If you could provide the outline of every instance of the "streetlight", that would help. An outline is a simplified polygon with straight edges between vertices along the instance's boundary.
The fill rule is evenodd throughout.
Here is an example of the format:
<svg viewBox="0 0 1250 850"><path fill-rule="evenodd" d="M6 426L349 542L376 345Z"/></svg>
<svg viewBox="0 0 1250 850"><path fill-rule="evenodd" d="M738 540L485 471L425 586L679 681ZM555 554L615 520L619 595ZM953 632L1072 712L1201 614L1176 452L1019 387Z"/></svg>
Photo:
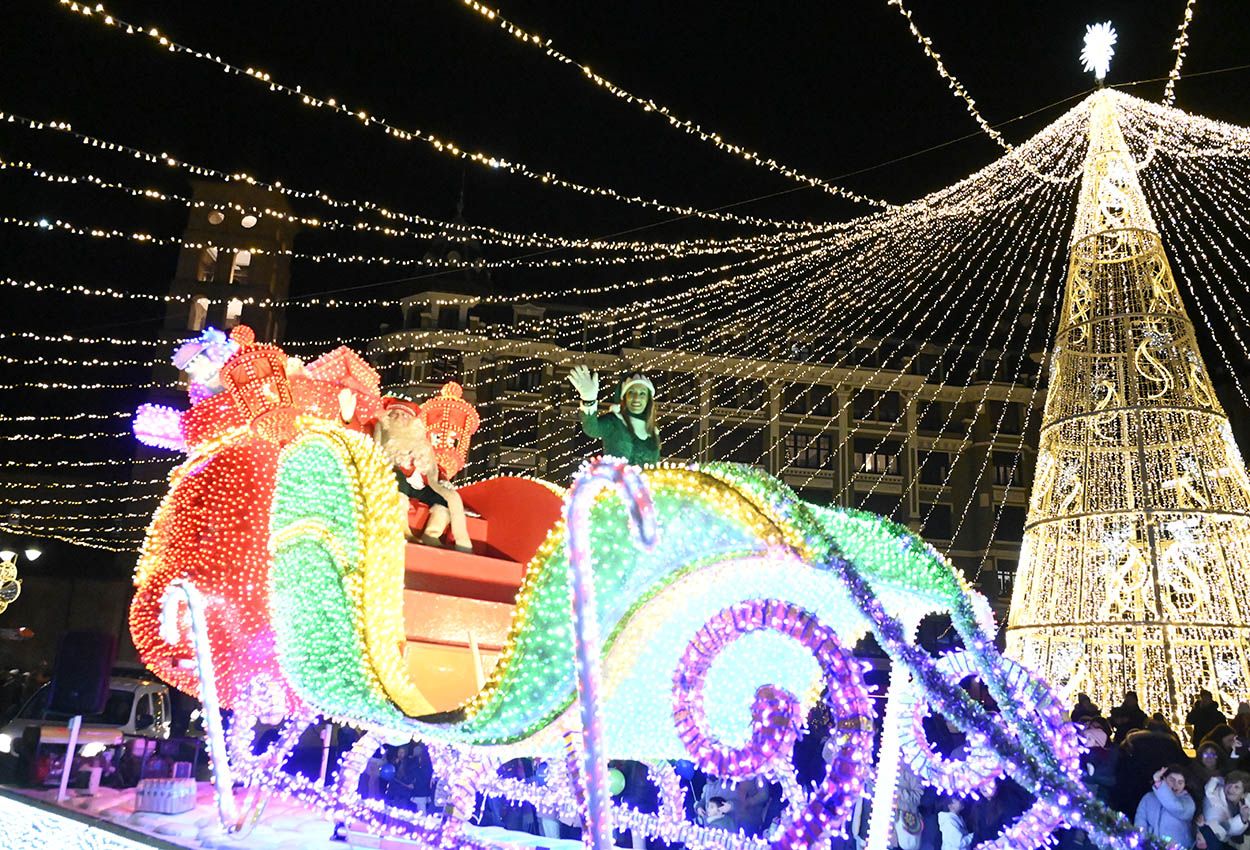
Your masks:
<svg viewBox="0 0 1250 850"><path fill-rule="evenodd" d="M22 583L18 576L18 563L19 555L17 551L7 548L0 551L0 614L20 596ZM24 549L21 554L29 561L33 562L41 556L42 550L32 546Z"/></svg>

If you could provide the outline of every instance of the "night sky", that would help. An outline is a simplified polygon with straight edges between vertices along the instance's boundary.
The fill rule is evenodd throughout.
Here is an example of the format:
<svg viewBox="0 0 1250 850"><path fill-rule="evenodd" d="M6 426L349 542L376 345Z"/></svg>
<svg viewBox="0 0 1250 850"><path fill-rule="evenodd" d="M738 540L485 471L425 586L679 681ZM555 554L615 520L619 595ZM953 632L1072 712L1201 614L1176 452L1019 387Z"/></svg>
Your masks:
<svg viewBox="0 0 1250 850"><path fill-rule="evenodd" d="M871 212L741 162L620 101L451 0L415 2L149 2L115 0L108 11L242 66L258 66L283 82L344 100L379 116L583 182L666 201L772 217L836 220ZM540 3L515 1L499 7L505 15L626 88L669 105L677 114L797 169L890 201L904 201L947 185L1002 153L975 125L908 32L905 20L883 0L786 4L727 2ZM37 119L69 121L78 131L193 162L440 218L451 218L463 184L468 222L571 236L604 236L640 227L637 238L669 239L740 231L550 188L390 139L382 131L268 92L264 86L73 15L53 0L7 0L0 38L0 109ZM1059 115L1093 85L1076 60L1086 24L1110 19L1120 34L1109 83L1145 81L1126 90L1158 101L1185 2L912 2L915 20L991 121L1016 143ZM176 250L20 231L0 225L0 276L162 293L173 274ZM1199 0L1176 104L1185 110L1250 125L1250 69L1224 70L1250 62L1250 34L1243 3ZM50 187L11 170L0 172L1 214L177 236L186 221L182 207L127 199L80 187ZM161 309L78 298L21 296L0 290L0 330L141 338L155 334ZM179 192L189 189L180 173L84 147L64 138L0 123L0 155L66 174L86 174ZM422 289L415 270L296 262L292 295L351 288L359 295L401 295ZM124 409L133 401L124 393L40 395L7 391L0 398L0 413ZM289 337L369 334L398 314L375 310L291 315ZM618 268L495 273L501 290L555 289L620 279ZM310 233L296 241L298 251L337 250L419 257L422 244ZM3 368L11 380L107 380L100 370ZM0 353L69 357L86 351L6 341ZM309 203L296 212L328 216L326 209ZM495 248L494 259L525 251ZM126 356L113 348L92 356ZM9 442L0 455L20 456Z"/></svg>
<svg viewBox="0 0 1250 850"><path fill-rule="evenodd" d="M708 209L786 191L733 209L762 216L841 220L871 209L837 200L736 160L591 86L576 70L547 60L453 0L361 3L165 3L118 0L109 11L238 64L263 68L280 80L342 99L408 127L418 127L582 182ZM508 3L500 11L627 88L668 104L679 114L798 169L892 201L907 200L948 184L1001 153L973 124L886 0L852 0L846 3ZM9 0L0 56L1 108L35 118L67 120L83 132L220 168L440 217L451 217L463 180L469 222L590 237L653 224L639 234L659 238L718 232L705 222L658 224L670 216L556 189L452 159L322 110L314 110L205 63L162 52L145 39L124 36L66 11L53 0ZM1042 110L1002 128L1016 142L1058 115L1093 84L1076 61L1086 23L1112 19L1120 35L1110 83L1162 78L1172 65L1171 42L1185 4L1178 3L913 3L917 22L994 124ZM159 293L172 273L174 251L42 235L4 251L5 275L90 282ZM125 201L92 190L45 190L27 177L1 175L6 210L29 217L57 215L86 224L177 234L184 220L178 207ZM8 126L0 128L0 153L71 173L86 171L184 191L180 176ZM1186 73L1243 65L1250 51L1250 32L1239 4L1204 2L1197 6ZM1184 79L1177 89L1180 107L1243 124L1250 123L1250 69ZM391 268L296 264L295 295L401 277ZM549 272L525 284L557 288L612 271ZM361 240L358 247L401 254L421 246ZM303 239L300 250L346 247L320 235ZM1152 100L1160 97L1164 83L1155 80L1129 89Z"/></svg>

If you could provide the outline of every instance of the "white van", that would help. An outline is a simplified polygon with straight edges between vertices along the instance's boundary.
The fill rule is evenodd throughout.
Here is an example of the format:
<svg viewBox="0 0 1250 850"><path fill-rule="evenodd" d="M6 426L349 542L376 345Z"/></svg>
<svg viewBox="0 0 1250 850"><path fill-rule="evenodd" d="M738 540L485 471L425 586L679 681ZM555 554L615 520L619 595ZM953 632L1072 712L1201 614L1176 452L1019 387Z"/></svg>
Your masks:
<svg viewBox="0 0 1250 850"><path fill-rule="evenodd" d="M152 678L129 676L111 676L109 686L109 694L103 710L96 714L84 716L78 739L79 745L98 744L106 747L121 743L125 735L167 739L171 733L171 706L168 686ZM28 727L40 726L40 744L67 745L69 715L51 712L46 709L51 687L45 684L29 698L12 720L0 728L0 757L13 757L13 749Z"/></svg>

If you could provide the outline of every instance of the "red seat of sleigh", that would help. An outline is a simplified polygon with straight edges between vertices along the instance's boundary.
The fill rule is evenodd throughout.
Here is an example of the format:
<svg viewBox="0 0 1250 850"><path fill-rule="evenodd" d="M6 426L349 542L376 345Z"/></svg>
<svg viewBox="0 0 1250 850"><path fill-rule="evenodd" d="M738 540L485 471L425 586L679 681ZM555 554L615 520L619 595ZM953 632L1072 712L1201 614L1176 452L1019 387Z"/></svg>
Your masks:
<svg viewBox="0 0 1250 850"><path fill-rule="evenodd" d="M530 479L501 476L458 489L469 516L468 527L474 550L472 554L410 542L406 548L405 604L406 658L410 675L438 710L451 709L475 693L495 663L506 640L516 598L527 564L562 516L563 500L550 486ZM409 514L409 526L418 535L429 513L426 506L414 502Z"/></svg>

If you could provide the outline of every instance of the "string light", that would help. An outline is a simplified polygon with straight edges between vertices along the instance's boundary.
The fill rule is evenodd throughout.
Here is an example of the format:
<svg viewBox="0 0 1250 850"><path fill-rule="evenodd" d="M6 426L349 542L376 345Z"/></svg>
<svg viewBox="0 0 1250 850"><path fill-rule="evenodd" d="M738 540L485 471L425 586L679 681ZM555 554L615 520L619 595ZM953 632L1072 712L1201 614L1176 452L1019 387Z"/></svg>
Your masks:
<svg viewBox="0 0 1250 850"><path fill-rule="evenodd" d="M86 146L106 151L122 153L144 162L180 169L190 175L253 186L296 200L313 200L335 209L351 209L361 213L374 214L391 221L403 221L418 227L430 228L440 233L456 234L489 243L547 249L554 248L582 249L599 251L651 249L658 243L604 239L574 239L538 232L528 234L485 226L438 220L410 212L397 211L373 201L337 198L320 189L296 189L279 182L266 182L246 173L230 173L207 166L191 163L165 152L159 154L78 132L68 122L36 120L17 114L0 111L0 120L37 132L50 132L68 136ZM280 210L234 204L231 209L269 215L311 227L329 226L320 218L303 219ZM789 222L787 228L797 233L810 233L837 226L805 222ZM345 228L359 229L364 222L342 222Z"/></svg>
<svg viewBox="0 0 1250 850"><path fill-rule="evenodd" d="M0 442L9 441L75 440L127 438L131 436L130 431L121 431L119 432L90 432L74 434L52 433L0 435ZM2 481L0 486L4 486Z"/></svg>
<svg viewBox="0 0 1250 850"><path fill-rule="evenodd" d="M82 390L121 389L169 389L183 387L179 382L162 382L156 381L128 383L88 383L32 381L7 384L0 384L0 390L60 390L69 389L77 391Z"/></svg>
<svg viewBox="0 0 1250 850"><path fill-rule="evenodd" d="M153 246L177 246L184 249L226 252L245 250L254 256L277 256L318 263L326 262L404 267L419 266L446 270L524 268L568 268L594 266L613 266L636 262L646 262L683 257L680 253L673 256L655 255L639 257L586 257L458 261L430 256L401 258L384 255L351 254L332 251L313 254L286 248L269 249L253 246L244 247L191 240L174 236L157 236L141 232L127 232L113 228L84 227L62 219L28 219L3 215L0 224L27 229L64 232L75 236L111 240L122 239ZM739 250L744 252L756 250L752 247L729 246L722 252L729 253ZM609 287L606 291L615 291L618 287ZM517 296L508 296L513 301Z"/></svg>
<svg viewBox="0 0 1250 850"><path fill-rule="evenodd" d="M59 533L47 532L38 532L36 536L66 542L78 546L114 552L126 552L133 551L137 545L137 541L133 544L120 543L114 540L81 535L68 536ZM0 531L15 535L31 535L32 531L23 526L7 521L0 523Z"/></svg>
<svg viewBox="0 0 1250 850"><path fill-rule="evenodd" d="M760 154L726 140L718 133L705 130L699 125L678 116L667 106L657 103L654 99L638 97L555 48L551 40L534 33L525 31L505 18L495 9L474 0L462 0L463 4L487 20L492 21L522 43L541 50L545 55L559 63L574 66L590 81L628 104L639 106L644 113L654 113L666 119L667 123L748 163L782 175L801 184L820 189L835 196L884 208L892 204L837 186L784 165L771 158L763 159Z"/></svg>
<svg viewBox="0 0 1250 850"><path fill-rule="evenodd" d="M128 411L118 411L110 413L81 413L65 415L16 415L0 414L0 422L31 422L97 420L119 418L129 419L134 413Z"/></svg>
<svg viewBox="0 0 1250 850"><path fill-rule="evenodd" d="M112 368L116 367L139 366L150 367L156 365L161 365L161 361L131 358L127 359L105 360L94 358L83 360L77 360L72 358L56 357L51 358L40 356L16 357L8 355L0 355L0 363L28 366L55 366L96 367Z"/></svg>
<svg viewBox="0 0 1250 850"><path fill-rule="evenodd" d="M11 481L0 481L0 488L13 489L90 489L111 486L167 486L168 482L167 477L152 479L128 481L100 481L82 482L60 481L33 482Z"/></svg>
<svg viewBox="0 0 1250 850"><path fill-rule="evenodd" d="M1081 114L1081 108L1079 107L1073 110L1072 115L1077 115ZM649 366L655 365L654 362L644 362L643 366L644 365ZM1018 172L1023 178L1023 169ZM752 340L752 344L758 343L758 340ZM976 184L969 181L972 186ZM675 343L676 346L680 343ZM816 337L819 339L819 336ZM953 242L954 240L950 240ZM748 335L748 339L750 338Z"/></svg>
<svg viewBox="0 0 1250 850"><path fill-rule="evenodd" d="M1004 232L1000 234L988 233L981 245L981 267L975 269L969 266L963 274L953 273L950 268L936 277L936 281L946 280L945 289L928 297L916 299L916 304L946 304L953 289L962 279L988 279L1002 281L1009 276L1005 273L1014 266L1013 261L1024 246L1023 241L1016 239L1005 252L1000 241L1006 237L1006 229L1015 225L1014 221L1009 220L1002 223ZM968 324L971 317L979 318L984 315L981 299L990 291L984 287L975 291L976 298L967 310L950 310L946 317L962 319L947 349L959 352L964 350L961 331L966 330L970 338L975 329L979 329L978 323ZM1037 223L1060 219L1052 197L1050 208L1038 208L1019 230L1037 233ZM902 378L909 373L913 364L921 352L917 351L895 369L890 370L894 376L882 392L891 392ZM874 384L886 369L882 362L867 377L848 388L860 390ZM887 433L876 446L873 453L879 452L897 428L902 426L901 420L889 424ZM821 433L830 428L838 415L853 404L854 392L847 394L847 400L822 429ZM998 258L998 266L987 274L983 264L992 257ZM922 376L926 381L939 369L940 363L936 361ZM840 449L852 439L853 433L843 433L841 437ZM848 481L837 498L844 498L853 482ZM913 321L908 313L900 318L900 324L908 324ZM815 477L814 471L800 486L807 486ZM1004 301L1004 308L1012 302L1013 290ZM781 467L781 472L789 469L796 457ZM867 495L872 495L879 483L879 478L873 484ZM1023 311L1024 300L1016 300L1019 311ZM822 403L833 394L831 389L828 394L816 403ZM960 401L956 401L950 408L952 416ZM1031 280L1036 281L1039 272L1036 266ZM922 324L928 319L927 314L914 323ZM960 399L967 387L961 384ZM939 382L936 393L940 391L945 382ZM988 393L990 385L986 384L982 393ZM1012 277L1017 286L1022 278ZM798 429L796 424L787 433L792 433ZM940 267L931 270L930 275L940 271ZM880 404L880 396L873 408Z"/></svg>
<svg viewBox="0 0 1250 850"><path fill-rule="evenodd" d="M87 461L75 458L75 459L46 460L42 461L6 461L0 462L0 467L7 468L14 468L18 467L35 469L50 468L66 469L85 468L93 468L103 466L116 466L118 462L114 460ZM134 458L126 461L130 464L155 464L170 465L171 461L167 458L162 457L158 458Z"/></svg>
<svg viewBox="0 0 1250 850"><path fill-rule="evenodd" d="M467 299L473 301L473 306L526 303L538 300L568 297L583 297L674 283L729 272L762 259L762 255L756 254L746 259L709 267L702 267L680 272L671 272L593 286L584 286L560 292L550 290L501 295L443 297L431 299L431 303L438 305L460 305ZM223 304L233 299L246 306L255 306L265 309L288 308L355 308L399 306L406 300L405 296L354 299L348 298L324 298L316 296L298 296L286 299L248 298L208 298L209 304ZM166 303L185 303L187 296L146 294L74 284L55 284L0 278L0 285L40 292L49 291L94 297L107 297L119 300L139 300ZM296 341L295 345L315 345L320 343ZM808 243L798 243L801 248Z"/></svg>
<svg viewBox="0 0 1250 850"><path fill-rule="evenodd" d="M966 110L986 135L1009 153L1014 148L980 113L974 100L955 76L948 71L940 55L933 49L931 40L920 32L913 19L911 11L904 6L901 0L887 0L889 6L895 7L906 20L911 33L926 54L933 62L939 74L946 82L953 94L964 101Z"/></svg>
<svg viewBox="0 0 1250 850"><path fill-rule="evenodd" d="M667 204L657 200L623 194L612 188L591 186L564 178L552 171L538 171L525 164L482 152L467 151L453 141L420 129L404 129L361 108L351 107L335 98L311 95L302 85L290 86L274 81L269 73L256 68L236 66L212 54L188 47L164 35L154 27L145 29L129 23L96 6L92 7L72 0L59 0L61 5L118 32L145 37L156 43L166 52L188 56L217 66L226 73L253 79L270 92L297 99L305 105L345 116L367 127L381 127L387 135L404 142L420 142L436 152L492 170L503 170L539 183L673 214L766 227L791 227L790 223L728 213L703 211L692 207Z"/></svg>
<svg viewBox="0 0 1250 850"><path fill-rule="evenodd" d="M928 303L945 303L946 299L942 296L935 297L931 295L927 296L920 293L913 303L915 304ZM909 370L913 357L899 367L895 373L895 381L885 390L887 391L893 388L894 384L904 374ZM867 387L881 372L884 366L880 366L870 374L867 380L861 380L851 386ZM819 405L826 399L833 394L834 390L830 388L825 390L825 399L820 399L814 402L812 410L808 411L809 415L815 408L815 405ZM822 428L821 433L833 424L836 413L834 417L827 418ZM910 324L910 316L905 314L898 320L900 324ZM844 446L851 437L853 432L843 434L842 444L838 447ZM976 272L969 272L968 276L974 279L984 277L984 274ZM805 483L800 484L800 486L805 486L812 481L816 473L812 472ZM918 251L921 256L925 256L926 253L922 244ZM840 365L841 361L849 354L837 359L834 364L835 366ZM792 433L800 426L794 426L786 433ZM788 468L791 464L787 463L781 467L782 471ZM977 309L974 308L970 311L973 315L978 313ZM758 463L765 456L762 453L756 462ZM850 398L848 395L848 400L844 408L850 404ZM957 341L951 344L958 349ZM929 273L931 274L936 273L936 269ZM1029 230L1035 229L1030 226ZM1054 218L1053 214L1049 217ZM877 486L874 484L873 489ZM894 423L898 425L902 423ZM846 388L851 390L851 387ZM865 341L861 339L860 342ZM988 385L986 389L988 392Z"/></svg>
<svg viewBox="0 0 1250 850"><path fill-rule="evenodd" d="M65 514L61 513L46 515L34 514L23 512L20 516L21 521L33 521L40 522L70 520L95 521L108 521L120 519L140 519L151 520L151 511L141 511L139 512L126 512L102 514L92 513Z"/></svg>
<svg viewBox="0 0 1250 850"><path fill-rule="evenodd" d="M1189 42L1188 29L1193 17L1196 0L1187 0L1182 21L1178 28L1178 34L1172 46L1176 59L1172 69L1169 73L1163 96L1162 103L1165 107L1173 106L1175 99L1175 86L1180 77L1181 70L1186 55L1185 50Z"/></svg>
<svg viewBox="0 0 1250 850"><path fill-rule="evenodd" d="M6 499L6 504L14 506L37 505L65 505L78 506L100 504L109 504L122 502L131 503L139 502L152 503L157 497L151 494L145 495L111 496L91 499L79 499L59 498L55 499L37 498Z"/></svg>
<svg viewBox="0 0 1250 850"><path fill-rule="evenodd" d="M636 255L648 254L669 258L744 250L797 238L798 233L782 233L720 239L688 239L670 243L603 239L570 240L547 236L518 234L430 219L422 230L372 224L364 221L347 222L334 219L304 217L267 207L252 206L229 200L198 200L171 192L137 188L120 182L106 180L92 174L72 175L44 170L27 161L13 161L0 158L0 170L16 170L55 185L79 185L101 190L116 191L138 199L179 204L188 209L213 210L230 209L241 215L251 215L287 221L302 227L357 234L363 233L390 238L427 241L451 233L462 232L469 238L491 245L594 250L601 253L626 252ZM34 128L38 122L20 118L21 127ZM151 155L153 160L168 163L169 157ZM822 228L813 224L809 229L814 232ZM367 207L377 211L378 205L369 203ZM402 214L390 213L388 217L396 217ZM222 175L228 179L235 175Z"/></svg>

